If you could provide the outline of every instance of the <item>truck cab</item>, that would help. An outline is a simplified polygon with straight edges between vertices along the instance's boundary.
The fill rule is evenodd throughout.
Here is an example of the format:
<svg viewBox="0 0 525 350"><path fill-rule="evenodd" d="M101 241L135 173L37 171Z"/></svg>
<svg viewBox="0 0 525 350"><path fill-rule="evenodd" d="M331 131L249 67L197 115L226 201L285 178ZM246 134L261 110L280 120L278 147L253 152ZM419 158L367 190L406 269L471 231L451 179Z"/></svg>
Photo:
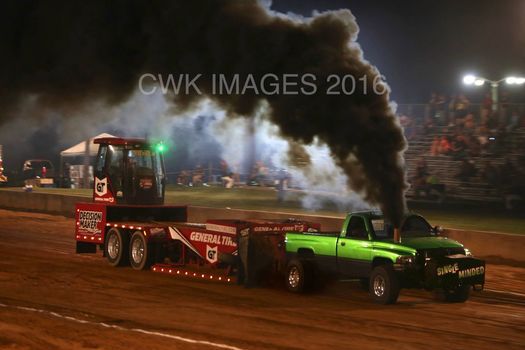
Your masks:
<svg viewBox="0 0 525 350"><path fill-rule="evenodd" d="M107 138L94 139L95 144L100 144L94 171L94 179L93 198L94 202L101 202L109 204L125 204L158 205L164 203L164 198L166 177L161 152L145 140L141 139Z"/></svg>

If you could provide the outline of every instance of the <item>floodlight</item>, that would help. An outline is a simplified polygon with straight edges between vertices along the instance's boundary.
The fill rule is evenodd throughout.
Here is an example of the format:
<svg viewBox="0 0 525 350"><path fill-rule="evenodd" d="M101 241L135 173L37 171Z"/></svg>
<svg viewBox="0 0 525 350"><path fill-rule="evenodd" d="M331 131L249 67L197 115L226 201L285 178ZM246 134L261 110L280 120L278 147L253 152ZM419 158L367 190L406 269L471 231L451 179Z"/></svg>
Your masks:
<svg viewBox="0 0 525 350"><path fill-rule="evenodd" d="M476 78L473 83L476 86L480 86L484 85L485 81L484 79L480 78Z"/></svg>
<svg viewBox="0 0 525 350"><path fill-rule="evenodd" d="M477 78L473 75L470 75L470 74L463 77L463 83L467 85L470 85L474 84Z"/></svg>
<svg viewBox="0 0 525 350"><path fill-rule="evenodd" d="M516 84L516 82L517 78L512 76L505 78L505 82L510 85Z"/></svg>

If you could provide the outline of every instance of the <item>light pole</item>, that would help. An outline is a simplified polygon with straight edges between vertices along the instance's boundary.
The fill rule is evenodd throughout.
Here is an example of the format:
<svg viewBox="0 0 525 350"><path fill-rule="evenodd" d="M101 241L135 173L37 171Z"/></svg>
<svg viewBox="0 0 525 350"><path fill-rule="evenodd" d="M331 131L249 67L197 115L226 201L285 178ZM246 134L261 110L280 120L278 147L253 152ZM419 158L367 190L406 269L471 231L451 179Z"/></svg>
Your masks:
<svg viewBox="0 0 525 350"><path fill-rule="evenodd" d="M492 111L497 111L498 107L498 88L500 83L504 81L509 85L521 85L525 84L525 77L519 77L511 76L498 80L492 80L470 74L463 77L463 83L466 85L483 86L486 82L491 84L492 106Z"/></svg>

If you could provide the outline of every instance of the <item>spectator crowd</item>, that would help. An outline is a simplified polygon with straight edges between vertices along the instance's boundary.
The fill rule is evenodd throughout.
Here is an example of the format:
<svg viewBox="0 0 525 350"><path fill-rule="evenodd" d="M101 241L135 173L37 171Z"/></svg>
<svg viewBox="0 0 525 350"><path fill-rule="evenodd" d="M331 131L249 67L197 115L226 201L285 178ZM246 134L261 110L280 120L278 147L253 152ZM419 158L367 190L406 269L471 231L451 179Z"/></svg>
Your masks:
<svg viewBox="0 0 525 350"><path fill-rule="evenodd" d="M490 95L486 95L480 104L472 104L466 96L462 94L447 99L444 95L433 93L421 116L417 117L408 113L400 116L400 122L404 129L409 144L424 139L431 139L430 148L416 158L415 173L411 180L415 196L422 194L428 196L434 193L441 200L445 191L444 186L429 170L424 159L428 155L440 158L458 161L458 166L454 178L464 186L468 186L474 176L478 176L504 199L508 207L513 207L513 202L525 200L524 185L521 184L525 174L525 136L525 104L510 104L506 94L502 95L497 106L493 102Z"/></svg>

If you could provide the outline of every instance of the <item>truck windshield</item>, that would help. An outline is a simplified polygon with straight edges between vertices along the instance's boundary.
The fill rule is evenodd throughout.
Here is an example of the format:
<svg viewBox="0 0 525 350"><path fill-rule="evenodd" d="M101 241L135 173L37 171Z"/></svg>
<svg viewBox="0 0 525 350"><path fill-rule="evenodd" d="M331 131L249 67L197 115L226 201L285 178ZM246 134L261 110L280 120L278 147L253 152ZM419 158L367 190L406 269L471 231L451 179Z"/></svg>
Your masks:
<svg viewBox="0 0 525 350"><path fill-rule="evenodd" d="M127 156L129 163L135 166L143 168L154 169L153 164L153 159L151 150L135 149L126 150Z"/></svg>
<svg viewBox="0 0 525 350"><path fill-rule="evenodd" d="M422 217L415 215L410 215L404 221L401 230L401 237L427 237L435 235L429 223ZM385 239L393 239L394 226L390 223L386 221L381 217L375 217L370 220L372 229L373 229L375 237L380 240Z"/></svg>
<svg viewBox="0 0 525 350"><path fill-rule="evenodd" d="M115 146L111 145L109 148L110 161L109 162L109 173L122 172L125 166L141 170L142 172L153 173L162 173L162 168L159 157L156 153L149 149L128 149L121 146Z"/></svg>

